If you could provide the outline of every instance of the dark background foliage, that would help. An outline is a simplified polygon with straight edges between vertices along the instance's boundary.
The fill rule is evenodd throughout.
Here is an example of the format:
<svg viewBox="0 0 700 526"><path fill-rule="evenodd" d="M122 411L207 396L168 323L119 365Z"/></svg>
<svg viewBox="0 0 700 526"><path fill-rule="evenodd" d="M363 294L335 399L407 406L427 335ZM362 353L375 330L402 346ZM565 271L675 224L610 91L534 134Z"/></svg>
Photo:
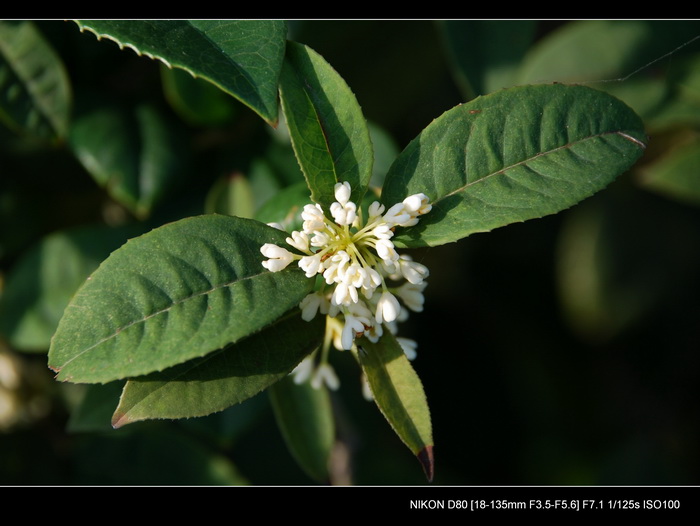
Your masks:
<svg viewBox="0 0 700 526"><path fill-rule="evenodd" d="M415 367L423 382L432 411L436 465L435 484L483 485L580 484L699 484L697 400L700 332L700 213L697 196L667 192L647 183L644 175L680 145L696 143L700 119L689 111L687 122L660 123L653 108L640 113L649 126L650 148L637 167L599 194L563 213L473 236L453 244L412 252L431 269L425 312L413 316L402 332L420 343ZM163 94L160 64L78 31L73 22L45 21L36 24L63 60L73 87L74 117L89 104L112 102L127 107L147 102L160 110L181 139L183 180L147 215L137 216L96 183L63 140L49 145L0 126L0 275L6 296L15 269L44 235L94 224L145 230L179 218L204 212L209 192L222 177L255 172L262 158L278 187L299 180L297 164L260 118L236 102L221 123L194 121L183 116ZM4 321L0 371L12 369L20 379L4 383L15 412L0 429L0 484L209 484L247 482L254 484L312 484L293 461L277 429L265 393L216 415L199 419L138 423L116 431L101 425L99 403L93 419L84 415L92 409L78 405L83 389L54 383L43 352L21 352L10 343ZM438 115L469 98L448 50L443 25L427 21L300 21L290 23L290 38L313 47L341 74L356 96L368 120L382 128L400 150ZM336 483L396 485L426 483L418 464L372 404L361 398L357 366L347 354L334 353L343 388L333 396L340 442L332 458ZM634 48L638 57L597 80L620 79L700 34L697 22L652 26L648 39ZM700 51L695 41L625 80L610 84L611 91L629 88L631 105L646 93L637 84L674 78ZM550 21L533 24L530 50L575 23ZM700 181L700 167L691 165L689 179ZM22 306L16 303L2 310L7 319ZM116 406L118 385L105 402ZM484 32L482 47L498 45ZM698 84L684 85L700 100Z"/></svg>

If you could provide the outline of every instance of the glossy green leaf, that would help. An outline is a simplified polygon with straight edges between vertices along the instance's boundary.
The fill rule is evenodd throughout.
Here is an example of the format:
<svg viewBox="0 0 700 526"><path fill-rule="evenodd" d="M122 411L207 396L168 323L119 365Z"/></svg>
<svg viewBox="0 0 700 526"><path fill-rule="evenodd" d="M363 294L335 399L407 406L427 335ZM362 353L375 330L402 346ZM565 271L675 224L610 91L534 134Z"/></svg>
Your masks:
<svg viewBox="0 0 700 526"><path fill-rule="evenodd" d="M297 386L292 377L288 377L271 386L269 392L278 425L293 456L308 475L319 482L327 482L329 477L328 464L335 437L334 420L329 393L325 386L315 390L308 381Z"/></svg>
<svg viewBox="0 0 700 526"><path fill-rule="evenodd" d="M232 119L237 109L237 103L224 92L209 82L199 78L194 77L182 69L170 69L163 65L160 70L164 93L169 103L184 120L195 125L204 126L215 126L224 124Z"/></svg>
<svg viewBox="0 0 700 526"><path fill-rule="evenodd" d="M348 181L352 188L351 200L359 203L367 188L372 174L373 152L367 124L355 97L345 82L320 55L306 46L289 42L280 80L280 94L287 124L296 156L307 181L313 200L327 209L334 200L334 187L336 183Z"/></svg>
<svg viewBox="0 0 700 526"><path fill-rule="evenodd" d="M396 234L395 241L398 246L433 246L455 241L476 232L483 232L512 223L560 212L601 189L634 164L644 151L646 138L641 120L628 106L608 94L582 86L555 85L513 87L479 98L450 110L432 122L402 153L391 168L385 182L381 201L390 206L411 194L425 193L433 204L432 211L422 217L417 225Z"/></svg>
<svg viewBox="0 0 700 526"><path fill-rule="evenodd" d="M692 142L685 144L674 149L652 164L645 165L641 171L644 186L660 193L687 203L700 204L700 139L696 137Z"/></svg>
<svg viewBox="0 0 700 526"><path fill-rule="evenodd" d="M147 216L158 202L182 182L186 165L176 128L172 127L152 106L140 106L132 111L105 105L77 117L70 133L70 143L77 158L98 183L106 188L112 197L141 217Z"/></svg>
<svg viewBox="0 0 700 526"><path fill-rule="evenodd" d="M360 342L358 354L362 368L367 378L373 396L379 408L396 433L406 445L419 459L429 480L433 477L432 451L433 447L432 428L429 409L421 381L406 357L403 350L390 331L386 330L379 342L373 343L364 337Z"/></svg>
<svg viewBox="0 0 700 526"><path fill-rule="evenodd" d="M161 418L183 418L207 415L219 411L250 398L284 377L308 354L320 344L323 333L324 318L320 317L307 323L296 312L278 320L263 330L225 348L160 372L137 378L128 381L112 419L115 428L141 420Z"/></svg>
<svg viewBox="0 0 700 526"><path fill-rule="evenodd" d="M450 57L454 65L455 75L460 85L462 92L468 99L516 84L516 74L520 64L535 36L536 22L531 20L448 20L440 24Z"/></svg>
<svg viewBox="0 0 700 526"><path fill-rule="evenodd" d="M165 225L130 241L110 256L87 281L69 304L54 336L49 353L49 366L58 372L57 379L80 383L102 383L161 370L207 354L260 330L300 302L313 284L295 264L277 273L268 272L261 264L264 259L259 248L266 243L284 244L285 233L255 221L233 217L210 215L189 218Z"/></svg>
<svg viewBox="0 0 700 526"><path fill-rule="evenodd" d="M55 233L48 236L24 255L6 278L5 288L0 299L0 330L16 349L27 351L37 351L46 352L64 310L73 295L87 278L110 253L126 241L129 235L135 235L139 230L135 228L110 228L105 226L87 227Z"/></svg>
<svg viewBox="0 0 700 526"><path fill-rule="evenodd" d="M68 130L71 102L71 91L69 79L60 58L43 36L32 21L0 21L0 119L12 128L44 138L64 137Z"/></svg>
<svg viewBox="0 0 700 526"><path fill-rule="evenodd" d="M276 123L278 114L277 83L285 51L286 27L284 21L246 20L79 20L78 24L82 31L88 30L101 38L113 40L122 48L127 47L141 54L160 60L170 67L182 68L194 76L203 78L235 97L255 111L264 119L272 124Z"/></svg>

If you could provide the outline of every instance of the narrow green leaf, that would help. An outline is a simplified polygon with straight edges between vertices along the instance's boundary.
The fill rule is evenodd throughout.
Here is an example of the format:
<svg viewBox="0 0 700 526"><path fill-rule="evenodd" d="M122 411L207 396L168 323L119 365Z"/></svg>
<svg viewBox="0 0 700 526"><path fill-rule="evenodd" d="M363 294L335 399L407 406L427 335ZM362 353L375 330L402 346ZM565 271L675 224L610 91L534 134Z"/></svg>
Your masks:
<svg viewBox="0 0 700 526"><path fill-rule="evenodd" d="M71 100L71 92L69 79L60 58L33 23L29 21L7 21L0 21L0 118L10 127L44 138L64 137L67 132L69 124Z"/></svg>
<svg viewBox="0 0 700 526"><path fill-rule="evenodd" d="M0 299L0 330L17 350L46 352L65 308L74 294L87 278L110 253L126 241L129 236L138 233L138 228L111 228L103 226L81 228L55 233L47 236L20 259L7 277L4 291Z"/></svg>
<svg viewBox="0 0 700 526"><path fill-rule="evenodd" d="M58 372L57 379L83 383L102 383L161 370L207 354L258 331L298 304L313 284L295 265L276 273L269 272L260 264L264 259L259 248L266 243L284 244L286 234L256 221L232 217L212 215L189 218L166 225L130 241L110 256L87 281L69 304L54 336L49 353L49 366Z"/></svg>
<svg viewBox="0 0 700 526"><path fill-rule="evenodd" d="M377 344L365 338L361 339L359 355L360 363L369 383L374 398L379 408L396 433L406 445L419 459L429 480L432 480L433 467L432 456L433 443L430 413L422 384L397 341L389 331L385 329L384 334Z"/></svg>
<svg viewBox="0 0 700 526"><path fill-rule="evenodd" d="M311 322L304 322L297 312L280 319L265 329L223 349L165 370L128 381L112 419L113 426L118 427L141 420L161 418L181 418L201 416L217 412L252 397L287 375L303 358L320 344L323 333L323 318L319 317Z"/></svg>
<svg viewBox="0 0 700 526"><path fill-rule="evenodd" d="M139 106L132 111L112 106L103 105L98 108L80 115L75 121L70 133L70 143L78 159L98 183L106 188L112 197L141 217L148 216L154 206L182 181L186 164L176 128L170 126L154 108L149 106Z"/></svg>
<svg viewBox="0 0 700 526"><path fill-rule="evenodd" d="M270 124L275 124L278 116L277 83L284 55L286 32L284 21L246 20L78 20L81 31L89 30L99 38L106 38L115 41L121 48L128 47L141 54L160 60L170 67L182 68L194 76L204 78L238 99L255 111Z"/></svg>
<svg viewBox="0 0 700 526"><path fill-rule="evenodd" d="M289 450L306 473L318 482L327 482L329 477L328 464L335 437L334 421L329 394L324 385L318 389L313 388L309 382L296 385L290 376L271 386L269 392L276 419Z"/></svg>
<svg viewBox="0 0 700 526"><path fill-rule="evenodd" d="M282 103L294 150L309 187L313 200L327 209L334 200L334 187L336 183L348 181L352 188L351 201L359 203L367 188L372 174L373 152L367 124L355 97L345 82L319 54L304 45L289 42L280 80L280 91Z"/></svg>
<svg viewBox="0 0 700 526"><path fill-rule="evenodd" d="M606 93L581 86L554 85L514 87L479 98L450 110L431 123L402 153L391 167L384 186L382 201L389 206L414 193L426 193L434 207L417 225L397 234L395 241L398 246L433 246L455 241L476 232L483 232L515 222L536 218L561 211L600 190L635 163L644 151L646 139L643 125L638 116L623 103Z"/></svg>
<svg viewBox="0 0 700 526"><path fill-rule="evenodd" d="M468 99L516 84L516 74L522 60L535 36L536 22L531 20L451 20L440 23L449 55L454 65L455 74L463 93Z"/></svg>

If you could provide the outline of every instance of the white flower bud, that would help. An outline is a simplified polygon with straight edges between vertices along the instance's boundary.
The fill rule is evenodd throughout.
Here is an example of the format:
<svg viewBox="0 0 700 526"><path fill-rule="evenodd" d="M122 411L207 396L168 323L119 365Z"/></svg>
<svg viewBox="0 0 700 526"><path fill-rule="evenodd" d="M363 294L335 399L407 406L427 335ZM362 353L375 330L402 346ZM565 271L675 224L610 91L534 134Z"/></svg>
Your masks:
<svg viewBox="0 0 700 526"><path fill-rule="evenodd" d="M394 321L398 316L401 310L400 304L394 295L387 291L382 293L377 304L376 312L375 316L377 323L390 322Z"/></svg>
<svg viewBox="0 0 700 526"><path fill-rule="evenodd" d="M301 258L298 264L301 269L305 271L305 275L309 278L314 276L323 270L320 254L310 256L306 256Z"/></svg>
<svg viewBox="0 0 700 526"><path fill-rule="evenodd" d="M261 253L266 257L271 258L261 263L265 268L272 272L277 272L287 267L294 259L294 255L287 250L274 244L266 243L260 249Z"/></svg>
<svg viewBox="0 0 700 526"><path fill-rule="evenodd" d="M351 195L351 187L348 181L343 183L337 183L334 188L334 194L336 199L340 205L345 206L348 202Z"/></svg>
<svg viewBox="0 0 700 526"><path fill-rule="evenodd" d="M309 236L304 232L293 231L291 237L287 237L286 240L287 244L293 247L302 252L309 252Z"/></svg>

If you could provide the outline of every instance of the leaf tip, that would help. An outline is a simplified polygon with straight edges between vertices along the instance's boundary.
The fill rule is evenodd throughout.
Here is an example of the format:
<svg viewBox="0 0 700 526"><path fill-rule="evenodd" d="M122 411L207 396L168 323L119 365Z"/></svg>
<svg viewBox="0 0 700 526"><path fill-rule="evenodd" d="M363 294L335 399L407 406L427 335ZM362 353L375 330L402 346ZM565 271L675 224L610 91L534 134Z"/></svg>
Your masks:
<svg viewBox="0 0 700 526"><path fill-rule="evenodd" d="M429 445L419 451L416 456L421 464L425 474L428 482L432 482L434 475L434 465L433 446Z"/></svg>
<svg viewBox="0 0 700 526"><path fill-rule="evenodd" d="M114 429L118 429L132 422L128 416L120 411L116 411L112 417L111 424Z"/></svg>

